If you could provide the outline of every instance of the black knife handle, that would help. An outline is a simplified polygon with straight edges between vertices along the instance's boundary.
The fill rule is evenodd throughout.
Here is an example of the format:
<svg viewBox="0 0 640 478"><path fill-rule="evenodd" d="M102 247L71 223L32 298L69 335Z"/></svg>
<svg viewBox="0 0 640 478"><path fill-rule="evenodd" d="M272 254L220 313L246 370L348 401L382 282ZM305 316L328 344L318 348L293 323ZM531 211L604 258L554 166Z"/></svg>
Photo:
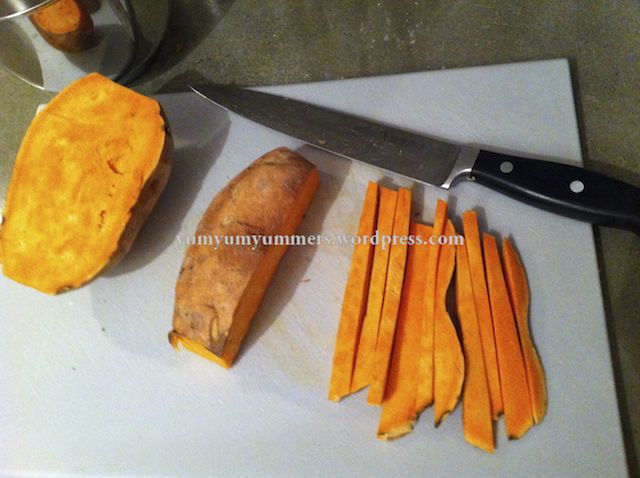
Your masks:
<svg viewBox="0 0 640 478"><path fill-rule="evenodd" d="M640 235L640 189L622 181L578 167L553 162L524 158L492 152L480 150L470 174L478 183L523 202L554 213L570 217L594 224L629 230Z"/></svg>

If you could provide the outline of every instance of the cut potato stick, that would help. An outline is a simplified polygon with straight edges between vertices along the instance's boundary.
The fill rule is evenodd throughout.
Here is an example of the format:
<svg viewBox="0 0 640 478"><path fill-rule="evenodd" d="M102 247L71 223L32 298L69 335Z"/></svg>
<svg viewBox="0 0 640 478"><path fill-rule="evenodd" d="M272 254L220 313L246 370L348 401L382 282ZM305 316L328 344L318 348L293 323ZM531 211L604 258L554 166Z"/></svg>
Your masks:
<svg viewBox="0 0 640 478"><path fill-rule="evenodd" d="M398 196L393 229L393 241L390 251L389 262L382 309L373 365L372 380L368 395L368 404L373 405L381 405L384 397L384 392L393 344L404 279L408 244L408 236L411 219L411 190L402 187L398 192Z"/></svg>
<svg viewBox="0 0 640 478"><path fill-rule="evenodd" d="M367 386L371 383L375 352L387 274L389 255L391 247L383 238L388 238L392 235L398 192L384 187L380 187L380 196L377 223L377 230L379 240L375 247L365 316L362 325L351 384L351 393L355 392Z"/></svg>
<svg viewBox="0 0 640 478"><path fill-rule="evenodd" d="M502 250L505 276L513 309L515 313L521 348L523 355L532 408L533 419L535 423L541 422L546 414L547 404L547 395L545 381L545 373L530 334L528 317L530 298L529 290L525 270L514 248L508 239L504 239Z"/></svg>
<svg viewBox="0 0 640 478"><path fill-rule="evenodd" d="M369 182L360 218L357 235L364 240L355 245L349 274L346 285L333 359L333 364L329 390L329 400L338 401L350 393L351 380L362 323L366 310L366 305L372 266L374 247L370 240L375 231L379 188L375 182Z"/></svg>
<svg viewBox="0 0 640 478"><path fill-rule="evenodd" d="M428 261L426 265L427 273L422 321L421 349L419 365L419 373L417 381L416 406L417 415L433 403L434 373L433 369L434 347L434 301L436 289L436 279L440 246L436 244L428 248ZM442 234L445 227L447 212L447 205L445 201L438 200L436 208L432 233L436 238Z"/></svg>
<svg viewBox="0 0 640 478"><path fill-rule="evenodd" d="M458 320L461 328L465 362L465 375L462 399L463 424L465 440L475 446L489 452L494 452L494 443L493 426L489 391L485 369L484 358L471 281L466 245L457 245L456 275L456 300Z"/></svg>
<svg viewBox="0 0 640 478"><path fill-rule="evenodd" d="M437 427L444 417L454 409L458 402L464 379L464 358L456 330L446 307L446 297L455 265L456 247L452 244L441 245L441 250L439 254L434 305L434 419ZM456 234L452 222L448 219L444 233L448 238Z"/></svg>
<svg viewBox="0 0 640 478"><path fill-rule="evenodd" d="M395 439L412 431L416 418L415 404L416 394L416 380L418 373L416 365L419 361L421 348L422 314L426 281L426 267L429 249L428 239L432 233L432 227L412 222L411 227L411 236L422 238L423 243L410 245L408 250L405 275L397 322L391 362L386 386L382 412L377 434L378 438L385 440Z"/></svg>
<svg viewBox="0 0 640 478"><path fill-rule="evenodd" d="M507 435L509 439L521 438L533 424L533 418L524 362L516 325L502 269L496 241L492 235L484 233L483 238L483 245L485 260L486 274L494 328L504 412Z"/></svg>
<svg viewBox="0 0 640 478"><path fill-rule="evenodd" d="M502 412L502 400L494 333L494 329L486 281L480 236L476 212L469 210L462 214L463 226L473 293L477 317L482 343L482 347L490 395L492 416L495 421Z"/></svg>

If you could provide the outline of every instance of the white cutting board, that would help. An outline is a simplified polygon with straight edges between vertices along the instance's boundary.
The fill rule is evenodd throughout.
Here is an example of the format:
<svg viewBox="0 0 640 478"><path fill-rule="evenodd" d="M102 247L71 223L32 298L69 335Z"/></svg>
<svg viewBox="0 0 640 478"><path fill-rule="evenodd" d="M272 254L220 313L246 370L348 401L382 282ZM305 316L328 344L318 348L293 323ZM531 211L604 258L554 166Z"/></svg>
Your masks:
<svg viewBox="0 0 640 478"><path fill-rule="evenodd" d="M174 286L185 248L177 243L176 234L191 235L210 201L229 179L267 150L283 145L299 149L299 142L222 111L192 94L160 96L176 139L175 167L168 186L131 252L115 272L79 290L53 298L0 278L0 469L3 474L49 474L217 476L558 476L623 476L626 469L592 230L588 225L541 212L470 183L457 185L450 193L419 185L415 186L416 210L430 222L437 197L447 197L457 225L461 211L477 207L484 228L513 238L528 271L532 295L531 326L547 375L549 406L547 418L519 441L507 442L502 421L498 428L497 451L491 456L467 444L463 438L460 407L437 430L432 427L432 410L425 411L413 434L394 442L380 442L375 436L380 410L367 405L362 392L337 404L327 401L330 364L352 247L324 245L289 249L232 369L227 371L193 354L171 349L166 338L171 326ZM477 143L580 163L580 150L568 65L565 60L548 61L266 88L274 91L461 142ZM299 233L354 233L367 181L384 177L379 171L302 146L301 152L320 168L322 184ZM406 186L407 180L388 180Z"/></svg>

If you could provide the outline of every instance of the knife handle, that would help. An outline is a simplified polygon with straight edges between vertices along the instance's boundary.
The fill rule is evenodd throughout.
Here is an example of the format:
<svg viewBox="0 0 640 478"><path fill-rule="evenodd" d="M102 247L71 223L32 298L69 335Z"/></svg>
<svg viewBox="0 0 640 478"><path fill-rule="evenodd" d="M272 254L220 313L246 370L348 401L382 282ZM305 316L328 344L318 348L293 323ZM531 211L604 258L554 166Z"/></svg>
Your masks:
<svg viewBox="0 0 640 478"><path fill-rule="evenodd" d="M594 224L629 230L640 235L640 189L622 181L578 167L552 162L525 158L481 150L470 172L470 177L480 184L518 200L548 211Z"/></svg>

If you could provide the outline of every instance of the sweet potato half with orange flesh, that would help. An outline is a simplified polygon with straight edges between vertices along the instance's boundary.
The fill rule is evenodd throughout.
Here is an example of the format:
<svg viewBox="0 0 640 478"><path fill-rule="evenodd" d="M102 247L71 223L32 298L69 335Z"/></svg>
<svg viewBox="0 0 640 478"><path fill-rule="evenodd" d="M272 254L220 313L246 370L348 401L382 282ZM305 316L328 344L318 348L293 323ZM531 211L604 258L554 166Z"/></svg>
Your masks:
<svg viewBox="0 0 640 478"><path fill-rule="evenodd" d="M521 347L523 355L532 407L533 418L535 423L540 423L546 414L547 404L547 396L544 370L531 337L529 326L529 311L530 295L525 270L516 251L509 240L505 238L502 246L504 271L512 305L516 318Z"/></svg>
<svg viewBox="0 0 640 478"><path fill-rule="evenodd" d="M494 452L494 439L489 390L485 368L481 337L478 323L467 254L466 245L459 245L455 247L457 252L456 269L456 298L457 314L461 329L465 363L465 374L462 403L464 434L466 441L488 452Z"/></svg>
<svg viewBox="0 0 640 478"><path fill-rule="evenodd" d="M287 248L286 241L276 241L277 236L290 236L294 234L312 200L319 182L319 176L315 167L296 153L285 148L279 148L264 155L233 179L212 201L197 228L196 237L236 237L259 235L273 238L270 245L234 244L224 242L217 247L203 239L188 247L176 285L173 329L169 336L171 344L176 348L179 344L227 368L231 366L252 319Z"/></svg>
<svg viewBox="0 0 640 478"><path fill-rule="evenodd" d="M91 17L80 0L57 0L33 12L29 18L42 37L52 46L64 52L73 53L85 50L93 46L95 42L94 26Z"/></svg>
<svg viewBox="0 0 640 478"><path fill-rule="evenodd" d="M350 269L345 290L333 359L332 372L329 391L329 400L338 401L350 393L351 380L362 323L366 310L366 305L369 287L374 248L371 239L375 231L378 206L379 187L376 183L370 182L366 194L361 214L357 234L363 241L355 245Z"/></svg>
<svg viewBox="0 0 640 478"><path fill-rule="evenodd" d="M173 147L159 103L96 74L91 74L73 83L57 95L33 120L19 149L7 195L0 240L3 273L11 279L47 293L53 294L85 284L107 268L114 266L129 249L139 229L155 204L168 179Z"/></svg>
<svg viewBox="0 0 640 478"><path fill-rule="evenodd" d="M496 239L491 234L483 233L483 243L487 281L494 327L503 404L507 436L511 439L519 438L525 434L533 424L531 401L528 388L525 366L516 324L510 301L497 246Z"/></svg>
<svg viewBox="0 0 640 478"><path fill-rule="evenodd" d="M391 246L386 284L374 360L372 380L368 395L368 404L373 405L381 405L384 397L384 392L392 350L405 273L408 244L408 236L411 219L411 191L402 187L398 194L393 230L394 242Z"/></svg>
<svg viewBox="0 0 640 478"><path fill-rule="evenodd" d="M426 266L426 281L425 286L422 317L421 350L419 363L418 361L419 372L417 380L416 410L418 414L433 403L434 390L434 321L436 286L436 281L439 255L441 247L437 243L428 249L428 260ZM434 239L442 235L446 227L447 215L447 205L445 201L438 200L436 207L434 222L432 232Z"/></svg>
<svg viewBox="0 0 640 478"><path fill-rule="evenodd" d="M464 358L456 329L447 310L446 303L446 297L455 266L456 248L454 244L441 245L441 250L439 255L434 303L434 419L436 427L440 424L443 418L453 410L457 404L461 393L465 370ZM456 232L451 221L447 220L444 235L452 238Z"/></svg>
<svg viewBox="0 0 640 478"><path fill-rule="evenodd" d="M391 246L384 238L390 238L393 233L393 226L398 196L398 192L381 186L377 223L377 229L380 241L375 246L367 303L366 313L363 322L357 350L356 360L351 383L351 392L353 393L371 384L375 355L375 351L382 308Z"/></svg>
<svg viewBox="0 0 640 478"><path fill-rule="evenodd" d="M474 299L482 344L482 348L489 389L493 419L496 420L503 410L494 333L494 329L489 298L487 288L483 255L476 211L469 210L464 212L462 217L465 240Z"/></svg>
<svg viewBox="0 0 640 478"><path fill-rule="evenodd" d="M416 394L416 384L421 347L422 320L428 251L431 246L427 242L432 233L432 227L417 223L411 223L410 234L414 237L422 237L422 244L411 244L408 249L404 282L398 315L391 362L386 385L382 411L377 434L378 438L385 440L394 439L411 432L417 417L415 406Z"/></svg>

